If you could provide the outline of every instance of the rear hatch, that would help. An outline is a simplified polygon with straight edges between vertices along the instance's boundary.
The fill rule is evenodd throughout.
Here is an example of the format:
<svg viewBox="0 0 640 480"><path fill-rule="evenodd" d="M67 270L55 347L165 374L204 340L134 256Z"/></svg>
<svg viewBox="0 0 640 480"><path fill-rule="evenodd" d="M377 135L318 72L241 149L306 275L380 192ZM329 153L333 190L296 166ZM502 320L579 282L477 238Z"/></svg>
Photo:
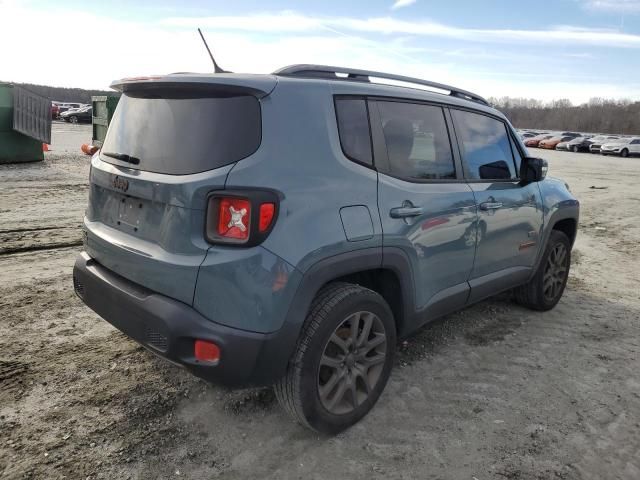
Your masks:
<svg viewBox="0 0 640 480"><path fill-rule="evenodd" d="M260 99L271 91L275 85L274 77L262 76L209 75L205 76L176 76L120 82L115 85L123 94L112 119L102 149L92 160L90 195L85 221L87 253L99 263L118 274L149 289L192 305L198 269L210 247L203 237L208 192L224 188L226 178L234 163L253 154L260 147L261 137Z"/></svg>

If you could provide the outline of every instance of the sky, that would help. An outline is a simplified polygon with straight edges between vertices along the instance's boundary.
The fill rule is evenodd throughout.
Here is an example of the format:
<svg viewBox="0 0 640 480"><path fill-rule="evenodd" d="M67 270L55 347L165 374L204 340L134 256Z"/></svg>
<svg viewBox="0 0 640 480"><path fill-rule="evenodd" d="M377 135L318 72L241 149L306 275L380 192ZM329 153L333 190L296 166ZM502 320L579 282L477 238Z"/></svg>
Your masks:
<svg viewBox="0 0 640 480"><path fill-rule="evenodd" d="M0 0L0 80L60 86L106 89L113 80L124 77L175 72L209 72L213 68L195 28L201 27L218 62L224 69L236 72L268 73L287 65L299 63L327 64L395 73L451 84L487 97L525 97L548 101L565 97L578 104L594 97L640 99L640 0L325 0L310 2L247 0L112 0L107 2L78 0Z"/></svg>

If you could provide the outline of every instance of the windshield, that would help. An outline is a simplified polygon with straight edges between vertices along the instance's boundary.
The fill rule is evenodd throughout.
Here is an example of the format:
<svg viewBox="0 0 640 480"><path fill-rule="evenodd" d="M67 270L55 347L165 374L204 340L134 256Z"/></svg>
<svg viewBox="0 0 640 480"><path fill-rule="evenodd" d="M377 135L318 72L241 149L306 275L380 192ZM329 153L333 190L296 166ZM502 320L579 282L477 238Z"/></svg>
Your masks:
<svg viewBox="0 0 640 480"><path fill-rule="evenodd" d="M190 95L183 90L167 89L123 94L119 102L110 125L102 148L100 157L103 161L131 168L166 174L192 174L217 168L232 163L248 156L256 151L261 141L261 119L259 102L255 97L247 95L231 96ZM131 157L139 161L134 163L130 162Z"/></svg>

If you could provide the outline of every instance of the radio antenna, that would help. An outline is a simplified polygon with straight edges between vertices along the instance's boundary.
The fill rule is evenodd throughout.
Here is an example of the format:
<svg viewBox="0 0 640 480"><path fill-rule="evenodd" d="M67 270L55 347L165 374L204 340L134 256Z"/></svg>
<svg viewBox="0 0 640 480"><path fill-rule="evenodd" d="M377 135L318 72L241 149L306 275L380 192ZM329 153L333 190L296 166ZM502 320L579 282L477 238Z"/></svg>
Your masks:
<svg viewBox="0 0 640 480"><path fill-rule="evenodd" d="M232 73L227 71L226 71L220 67L219 66L216 62L208 45L200 28L197 28L198 32L210 57L214 67L214 72L217 73Z"/></svg>

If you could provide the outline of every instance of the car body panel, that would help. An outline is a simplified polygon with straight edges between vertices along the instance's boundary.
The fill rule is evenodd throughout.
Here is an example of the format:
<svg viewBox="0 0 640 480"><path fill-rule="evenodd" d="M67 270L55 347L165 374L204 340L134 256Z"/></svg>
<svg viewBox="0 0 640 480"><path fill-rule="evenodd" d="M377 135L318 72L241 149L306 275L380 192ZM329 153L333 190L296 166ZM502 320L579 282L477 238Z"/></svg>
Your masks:
<svg viewBox="0 0 640 480"><path fill-rule="evenodd" d="M90 191L84 226L87 239L87 252L102 265L127 279L187 304L192 304L199 265L203 262L210 245L203 239L206 199L210 191L223 188L230 165L204 173L180 176L166 175L116 166L105 162L96 154L92 159Z"/></svg>
<svg viewBox="0 0 640 480"><path fill-rule="evenodd" d="M543 214L539 188L536 183L523 185L518 181L513 182L475 182L470 184L479 208L484 202L501 204L500 208L487 210L478 209L478 221L486 233L478 242L473 271L470 278L476 278L514 267L532 267L540 246L539 240L543 225Z"/></svg>
<svg viewBox="0 0 640 480"><path fill-rule="evenodd" d="M477 223L476 205L472 191L466 183L452 183L432 184L412 183L381 174L379 188L380 216L384 233L384 250L390 247L402 250L412 263L414 272L416 309L424 308L440 292L459 285L465 286L472 269L475 252L475 230ZM391 218L390 209L401 206L408 201L414 206L424 210L420 216L409 219Z"/></svg>

